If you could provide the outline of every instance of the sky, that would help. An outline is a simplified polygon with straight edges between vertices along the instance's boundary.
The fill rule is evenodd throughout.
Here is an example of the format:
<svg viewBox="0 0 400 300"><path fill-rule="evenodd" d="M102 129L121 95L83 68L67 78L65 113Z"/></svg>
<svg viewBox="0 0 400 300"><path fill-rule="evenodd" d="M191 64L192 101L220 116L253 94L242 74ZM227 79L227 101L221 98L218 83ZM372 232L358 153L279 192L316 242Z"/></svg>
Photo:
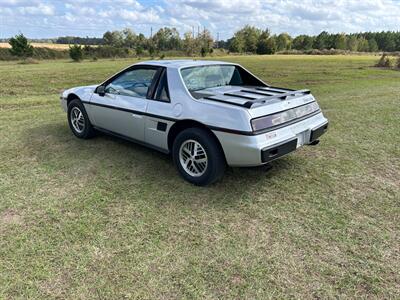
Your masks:
<svg viewBox="0 0 400 300"><path fill-rule="evenodd" d="M101 37L106 30L121 30L127 27L131 28L137 33L141 32L148 36L163 26L176 27L180 33L205 28L209 30L215 38L224 39L231 37L234 32L247 24L253 25L262 29L268 28L274 33L287 32L294 36L301 34L317 34L324 30L334 33L341 32L379 31L386 30L400 31L400 0L306 0L302 1L282 0L0 0L0 38L7 38L21 32L30 38L48 38L68 35L73 36L80 36Z"/></svg>

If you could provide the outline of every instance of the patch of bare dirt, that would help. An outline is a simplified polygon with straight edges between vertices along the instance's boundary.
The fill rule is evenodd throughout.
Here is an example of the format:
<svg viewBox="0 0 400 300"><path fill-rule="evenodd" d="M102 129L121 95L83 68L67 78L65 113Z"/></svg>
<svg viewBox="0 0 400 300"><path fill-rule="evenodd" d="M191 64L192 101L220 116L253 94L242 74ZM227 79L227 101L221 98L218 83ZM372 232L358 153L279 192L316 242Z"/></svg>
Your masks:
<svg viewBox="0 0 400 300"><path fill-rule="evenodd" d="M9 209L0 214L0 224L3 225L22 225L23 223L22 217L16 212L13 210Z"/></svg>

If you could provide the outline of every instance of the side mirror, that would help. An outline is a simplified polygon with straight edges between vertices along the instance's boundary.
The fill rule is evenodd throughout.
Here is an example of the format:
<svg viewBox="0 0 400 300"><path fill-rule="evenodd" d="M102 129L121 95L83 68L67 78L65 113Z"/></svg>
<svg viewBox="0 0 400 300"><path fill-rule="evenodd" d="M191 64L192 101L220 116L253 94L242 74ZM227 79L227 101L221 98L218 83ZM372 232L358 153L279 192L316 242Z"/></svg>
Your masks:
<svg viewBox="0 0 400 300"><path fill-rule="evenodd" d="M105 91L105 87L101 85L96 88L96 93L100 95L98 96L103 96L101 97L105 96L106 92Z"/></svg>

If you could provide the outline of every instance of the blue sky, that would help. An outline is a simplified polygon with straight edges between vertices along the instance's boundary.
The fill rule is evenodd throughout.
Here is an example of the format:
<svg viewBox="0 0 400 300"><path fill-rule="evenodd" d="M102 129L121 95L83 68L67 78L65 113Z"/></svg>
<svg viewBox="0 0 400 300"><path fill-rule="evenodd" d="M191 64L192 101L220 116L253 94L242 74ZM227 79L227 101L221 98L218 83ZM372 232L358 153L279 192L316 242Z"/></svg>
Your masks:
<svg viewBox="0 0 400 300"><path fill-rule="evenodd" d="M293 35L305 34L317 34L324 29L330 32L348 32L394 30L400 30L400 0L308 0L300 1L278 0L0 0L0 38L6 38L21 32L31 38L44 38L68 35L85 36L101 36L106 30L120 30L126 27L130 27L136 32L143 32L146 36L150 35L150 27L154 31L163 26L176 27L181 33L204 26L216 37L218 32L221 40L229 37L238 29L246 24L254 25L261 28L270 28L274 33L287 32Z"/></svg>

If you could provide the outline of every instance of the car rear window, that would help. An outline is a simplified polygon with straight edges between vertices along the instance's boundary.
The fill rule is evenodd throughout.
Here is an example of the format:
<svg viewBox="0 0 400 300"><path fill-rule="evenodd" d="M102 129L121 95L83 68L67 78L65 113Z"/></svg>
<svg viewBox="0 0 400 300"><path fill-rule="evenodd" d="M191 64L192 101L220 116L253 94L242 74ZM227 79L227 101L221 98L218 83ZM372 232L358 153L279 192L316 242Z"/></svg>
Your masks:
<svg viewBox="0 0 400 300"><path fill-rule="evenodd" d="M196 91L215 87L231 85L239 85L243 84L242 78L240 73L237 67L233 65L211 65L207 66L192 67L181 69L181 74L184 82L186 86L189 91Z"/></svg>

